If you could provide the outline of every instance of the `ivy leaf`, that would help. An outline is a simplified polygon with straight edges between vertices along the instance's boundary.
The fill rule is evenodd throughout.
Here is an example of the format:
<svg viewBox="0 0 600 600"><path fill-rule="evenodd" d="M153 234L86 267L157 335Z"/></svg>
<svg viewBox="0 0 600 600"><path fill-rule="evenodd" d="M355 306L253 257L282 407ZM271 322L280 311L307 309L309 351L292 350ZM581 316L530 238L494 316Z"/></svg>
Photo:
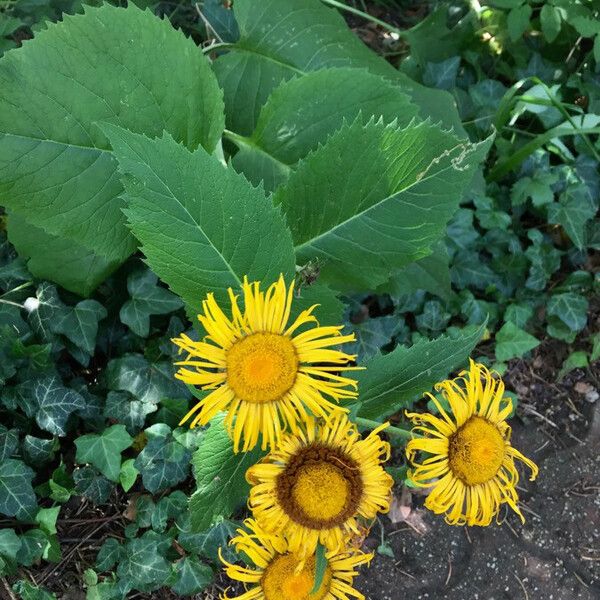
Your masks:
<svg viewBox="0 0 600 600"><path fill-rule="evenodd" d="M48 536L40 529L30 529L20 535L21 546L16 558L19 564L28 567L39 561L47 550L49 545Z"/></svg>
<svg viewBox="0 0 600 600"><path fill-rule="evenodd" d="M137 588L143 591L153 591L158 589L164 585L171 572L171 566L159 552L156 545L148 543L148 539L139 538L130 541L126 546L124 558L120 561L117 569L117 573L119 577L130 581L134 588Z"/></svg>
<svg viewBox="0 0 600 600"><path fill-rule="evenodd" d="M73 473L73 477L77 491L97 505L105 503L114 488L113 484L91 467L84 467L80 469L76 469Z"/></svg>
<svg viewBox="0 0 600 600"><path fill-rule="evenodd" d="M185 479L189 472L189 464L191 453L182 445L178 442L173 440L169 426L162 424L157 424L145 430L148 442L135 461L135 468L141 473L144 487L153 493L162 491L179 483Z"/></svg>
<svg viewBox="0 0 600 600"><path fill-rule="evenodd" d="M0 532L0 557L11 561L15 561L22 544L14 529L2 529Z"/></svg>
<svg viewBox="0 0 600 600"><path fill-rule="evenodd" d="M127 492L132 488L140 472L135 468L135 459L129 459L124 461L121 466L119 477L119 481L124 491Z"/></svg>
<svg viewBox="0 0 600 600"><path fill-rule="evenodd" d="M232 161L236 170L242 172L256 185L263 181L267 191L271 191L286 179L295 164L322 143L346 121L353 122L360 113L366 122L371 117L382 118L385 123L395 122L399 126L407 126L417 114L418 108L399 87L368 71L349 68L337 68L316 71L283 83L274 90L261 110L255 130L249 138L232 138L239 148ZM336 107L336 111L330 111L332 106Z"/></svg>
<svg viewBox="0 0 600 600"><path fill-rule="evenodd" d="M587 322L587 313L589 304L586 298L580 295L572 293L554 294L548 302L547 309L547 315L555 317L561 321L574 332L581 331L585 326Z"/></svg>
<svg viewBox="0 0 600 600"><path fill-rule="evenodd" d="M359 364L370 359L379 352L382 347L390 343L393 337L404 330L406 326L403 318L395 315L388 315L381 317L368 319L361 323L351 326L351 330L356 334L356 341L352 347L352 352L357 354L357 361Z"/></svg>
<svg viewBox="0 0 600 600"><path fill-rule="evenodd" d="M45 342L51 342L54 340L55 328L56 323L61 321L69 314L69 308L60 300L55 285L44 282L36 289L36 298L37 302L32 302L33 308L29 311L28 320L33 330L40 339Z"/></svg>
<svg viewBox="0 0 600 600"><path fill-rule="evenodd" d="M174 368L171 362L161 361L150 363L142 354L126 354L121 357L110 361L105 372L107 388L114 391L128 391L138 400L144 403L157 404L164 398L189 398L190 394L184 384L174 378Z"/></svg>
<svg viewBox="0 0 600 600"><path fill-rule="evenodd" d="M12 588L15 593L19 594L21 600L56 600L55 594L49 592L43 588L33 585L26 580L21 580L14 584Z"/></svg>
<svg viewBox="0 0 600 600"><path fill-rule="evenodd" d="M134 398L127 392L120 392L110 391L107 396L103 414L107 418L123 423L130 434L135 435L143 427L147 415L157 410L157 405L151 402L143 402Z"/></svg>
<svg viewBox="0 0 600 600"><path fill-rule="evenodd" d="M323 262L322 277L340 289L369 289L388 280L390 270L402 267L431 253L432 247L441 237L448 221L457 208L465 188L471 181L475 166L482 160L492 140L475 145L465 142L429 123L423 123L403 129L372 121L365 126L359 118L351 125L346 124L323 145L300 162L285 185L278 188L274 195L274 202L281 205L287 216L299 261L318 259ZM361 148L361 162L349 171L346 165L356 163L356 147Z"/></svg>
<svg viewBox="0 0 600 600"><path fill-rule="evenodd" d="M17 448L19 440L19 433L17 429L8 429L2 425L0 425L0 462L11 457L15 452Z"/></svg>
<svg viewBox="0 0 600 600"><path fill-rule="evenodd" d="M563 379L568 373L577 368L585 368L589 366L588 354L583 351L577 351L570 353L563 363L557 377L559 381Z"/></svg>
<svg viewBox="0 0 600 600"><path fill-rule="evenodd" d="M98 328L98 323L107 316L107 311L100 303L94 300L83 300L77 304L74 308L63 316L61 320L56 323L52 329L56 332L61 333L70 340L79 348L88 354L93 356L95 347Z"/></svg>
<svg viewBox="0 0 600 600"><path fill-rule="evenodd" d="M122 262L135 248L135 242L126 227L122 212L121 188L110 146L95 124L109 119L125 127L155 135L165 130L193 149L201 143L212 152L223 129L222 96L209 64L192 41L173 28L170 23L138 8L132 3L125 9L106 4L97 8L86 7L84 14L66 16L59 22L37 32L33 40L15 52L7 53L0 64L0 87L3 91L0 114L0 202L49 234L75 242L72 251L83 245L108 261ZM63 264L46 262L40 275L62 283ZM169 72L170 86L163 85L162 74ZM31 248L36 256L44 252L44 247ZM62 50L70 47L67 57Z"/></svg>
<svg viewBox="0 0 600 600"><path fill-rule="evenodd" d="M125 212L150 266L195 313L200 312L202 297L213 291L218 299L228 301L227 287L239 288L245 275L251 279L275 281L281 272L291 278L295 264L291 237L280 210L274 207L261 189L253 187L231 168L227 168L201 148L192 153L166 135L159 139L153 140L107 124L102 128L110 138L123 174L128 206Z"/></svg>
<svg viewBox="0 0 600 600"><path fill-rule="evenodd" d="M171 587L172 591L179 595L189 595L199 593L209 585L212 581L214 576L213 571L209 566L201 562L195 557L186 557L176 563L175 567L176 577L175 583Z"/></svg>
<svg viewBox="0 0 600 600"><path fill-rule="evenodd" d="M114 482L118 482L121 465L121 452L131 446L133 439L127 432L124 425L118 424L107 428L100 434L89 434L82 436L75 440L75 444L77 449L76 456L76 460L80 463L89 463L96 467L105 477Z"/></svg>
<svg viewBox="0 0 600 600"><path fill-rule="evenodd" d="M547 208L548 214L548 222L553 223L560 224L578 249L583 249L587 243L586 228L587 222L594 217L597 213L598 208L595 199L590 194L588 187L584 184L577 185L569 185L565 191L559 198L559 202L550 204Z"/></svg>
<svg viewBox="0 0 600 600"><path fill-rule="evenodd" d="M96 558L96 569L100 572L104 572L112 570L115 565L120 561L123 555L123 548L116 538L109 537L105 540L100 549Z"/></svg>
<svg viewBox="0 0 600 600"><path fill-rule="evenodd" d="M190 514L185 514L183 519L180 519L177 524L180 531L178 538L178 542L187 552L201 556L215 562L219 562L218 549L220 548L225 559L231 562L237 559L234 549L228 546L228 541L234 536L239 525L239 523L218 517L215 523L203 532L192 532Z"/></svg>
<svg viewBox="0 0 600 600"><path fill-rule="evenodd" d="M150 319L151 315L167 314L181 308L183 304L180 299L164 288L157 286L158 277L148 269L131 273L128 278L127 286L131 299L124 304L120 311L120 320L139 336L147 337L149 333Z"/></svg>
<svg viewBox="0 0 600 600"><path fill-rule="evenodd" d="M361 394L357 414L362 417L370 419L380 419L412 404L414 400L432 388L434 384L446 377L453 369L465 363L483 334L486 323L476 328L472 327L466 328L454 337L444 335L432 340L422 339L410 347L399 345L389 354L377 356L365 364L366 370L357 372L356 376Z"/></svg>
<svg viewBox="0 0 600 600"><path fill-rule="evenodd" d="M539 340L520 328L511 321L507 321L496 334L496 346L495 351L497 360L503 362L516 357L521 357L526 353L535 348L540 344Z"/></svg>
<svg viewBox="0 0 600 600"><path fill-rule="evenodd" d="M33 394L36 404L36 421L41 428L57 436L66 436L66 423L72 413L84 408L84 399L80 394L69 388L64 387L58 376L51 376L36 380L33 386Z"/></svg>
<svg viewBox="0 0 600 600"><path fill-rule="evenodd" d="M239 29L232 10L224 6L223 0L205 0L202 7L202 13L212 29L223 42L235 42L239 37Z"/></svg>
<svg viewBox="0 0 600 600"><path fill-rule="evenodd" d="M232 441L223 425L223 416L213 419L192 459L197 486L197 490L191 497L189 506L193 531L206 530L219 517L229 517L248 495L249 487L245 479L245 471L259 460L260 454L258 449L242 454L234 454Z"/></svg>
<svg viewBox="0 0 600 600"><path fill-rule="evenodd" d="M34 476L34 471L25 465L22 461L13 459L7 459L0 462L0 513L10 517L16 516L17 518L26 519L30 517L32 512L37 507L36 498L31 483Z"/></svg>
<svg viewBox="0 0 600 600"><path fill-rule="evenodd" d="M165 531L168 519L174 519L187 510L188 497L180 490L176 490L168 496L164 496L157 502L156 506L151 515L151 522L153 530L158 532Z"/></svg>

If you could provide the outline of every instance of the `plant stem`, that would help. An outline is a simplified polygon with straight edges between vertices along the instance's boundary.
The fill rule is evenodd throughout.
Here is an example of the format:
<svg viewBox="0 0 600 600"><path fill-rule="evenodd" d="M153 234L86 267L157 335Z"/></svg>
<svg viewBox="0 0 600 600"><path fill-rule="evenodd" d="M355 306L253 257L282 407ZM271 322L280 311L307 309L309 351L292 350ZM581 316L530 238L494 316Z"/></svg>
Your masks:
<svg viewBox="0 0 600 600"><path fill-rule="evenodd" d="M388 426L384 431L389 435L396 437L401 438L408 440L418 436L413 435L411 431L397 427L393 426ZM359 425L369 429L374 429L382 425L382 423L373 420L357 417L353 420Z"/></svg>
<svg viewBox="0 0 600 600"><path fill-rule="evenodd" d="M331 6L351 13L361 17L383 27L388 30L396 34L400 37L404 37L404 31L395 27L392 25L356 8L347 5L336 0L321 0L323 3Z"/></svg>

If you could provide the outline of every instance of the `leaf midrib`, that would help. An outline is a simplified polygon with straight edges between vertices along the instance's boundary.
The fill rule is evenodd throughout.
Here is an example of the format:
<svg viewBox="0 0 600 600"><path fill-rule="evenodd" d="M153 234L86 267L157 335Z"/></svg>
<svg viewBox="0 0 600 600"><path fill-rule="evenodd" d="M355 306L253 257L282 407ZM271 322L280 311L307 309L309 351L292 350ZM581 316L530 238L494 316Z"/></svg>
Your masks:
<svg viewBox="0 0 600 600"><path fill-rule="evenodd" d="M133 154L138 157L140 164L145 165L152 173L163 185L170 195L173 200L177 203L189 217L191 221L205 237L211 247L223 262L237 283L239 287L242 287L242 283L240 279L233 270L230 264L225 258L221 252L217 249L212 240L206 233L184 204L178 199L170 187L148 162L144 160L136 150L120 135L120 139L122 143L126 144Z"/></svg>
<svg viewBox="0 0 600 600"><path fill-rule="evenodd" d="M362 210L337 224L331 228L324 231L304 242L295 246L296 253L300 252L307 247L311 246L317 241L328 236L332 235L335 231L353 221L361 218L370 211L377 208L385 203L394 199L405 193L415 186L443 173L453 168L451 159L448 166L429 175L416 180L409 185L399 190ZM429 165L433 165L436 161L445 156L449 156L458 148L465 147L465 143L459 143L448 150L443 152L431 161Z"/></svg>

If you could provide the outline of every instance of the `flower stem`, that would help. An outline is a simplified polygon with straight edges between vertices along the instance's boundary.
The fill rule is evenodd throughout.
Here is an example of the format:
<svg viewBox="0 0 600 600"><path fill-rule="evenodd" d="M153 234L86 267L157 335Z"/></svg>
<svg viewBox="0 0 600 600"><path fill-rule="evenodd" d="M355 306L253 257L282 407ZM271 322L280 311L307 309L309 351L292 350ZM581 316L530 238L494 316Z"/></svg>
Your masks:
<svg viewBox="0 0 600 600"><path fill-rule="evenodd" d="M398 36L403 37L404 35L404 31L395 27L392 25L356 8L347 5L336 0L322 0L323 3L331 6L354 14L381 26L390 31L397 34Z"/></svg>
<svg viewBox="0 0 600 600"><path fill-rule="evenodd" d="M389 426L384 430L388 435L409 440L413 438L418 436L413 435L411 431L401 428L394 426ZM359 417L355 417L354 420L357 424L368 429L374 429L380 426L382 423L372 420Z"/></svg>

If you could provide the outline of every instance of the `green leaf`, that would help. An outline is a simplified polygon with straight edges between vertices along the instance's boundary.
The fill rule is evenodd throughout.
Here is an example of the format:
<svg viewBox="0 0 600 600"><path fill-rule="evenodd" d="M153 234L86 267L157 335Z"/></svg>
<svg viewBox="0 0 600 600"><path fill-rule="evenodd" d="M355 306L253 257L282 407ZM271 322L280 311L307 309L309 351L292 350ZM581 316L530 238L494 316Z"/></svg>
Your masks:
<svg viewBox="0 0 600 600"><path fill-rule="evenodd" d="M596 361L600 359L600 333L597 333L592 336L592 345L593 343L592 351L590 357L590 362Z"/></svg>
<svg viewBox="0 0 600 600"><path fill-rule="evenodd" d="M19 440L19 431L16 429L8 429L2 425L0 425L0 462L11 457L15 452L18 446Z"/></svg>
<svg viewBox="0 0 600 600"><path fill-rule="evenodd" d="M314 584L310 594L314 594L320 590L328 563L325 555L326 553L326 548L320 543L318 543L315 555L316 556L315 569Z"/></svg>
<svg viewBox="0 0 600 600"><path fill-rule="evenodd" d="M157 410L157 404L150 402L144 402L136 399L127 392L117 391L108 392L103 413L105 417L123 423L130 434L135 435L143 427L147 415Z"/></svg>
<svg viewBox="0 0 600 600"><path fill-rule="evenodd" d="M213 420L192 459L197 486L196 492L192 495L189 506L193 531L201 531L207 529L219 517L228 517L244 502L249 490L245 477L246 470L258 461L260 454L258 448L246 453L238 454L233 453L233 445L220 417Z"/></svg>
<svg viewBox="0 0 600 600"><path fill-rule="evenodd" d="M360 119L349 125L345 125L322 146L300 162L286 184L275 190L274 201L282 206L291 228L299 261L307 261L317 258L323 262L322 277L340 289L369 289L388 280L391 269L402 267L431 253L432 246L439 240L449 219L457 208L465 188L471 181L474 168L485 156L491 140L475 145L465 142L429 123L424 123L404 129L373 122L365 126ZM356 163L356 148L360 148L360 162Z"/></svg>
<svg viewBox="0 0 600 600"><path fill-rule="evenodd" d="M0 556L6 559L7 558L13 561L15 561L22 544L14 529L2 529L0 532Z"/></svg>
<svg viewBox="0 0 600 600"><path fill-rule="evenodd" d="M162 398L188 398L190 394L186 387L174 378L175 369L169 361L160 361L151 363L139 354L126 354L119 358L111 360L108 364L105 372L107 388L114 391L128 391L138 400L144 403L158 404Z"/></svg>
<svg viewBox="0 0 600 600"><path fill-rule="evenodd" d="M64 335L70 340L79 348L88 354L93 355L96 343L96 339L98 328L98 322L107 317L107 311L100 303L94 300L83 300L76 305L73 309L54 325L53 330Z"/></svg>
<svg viewBox="0 0 600 600"><path fill-rule="evenodd" d="M26 580L21 580L13 585L13 591L18 594L22 600L56 600L55 594L49 592L43 588L33 585Z"/></svg>
<svg viewBox="0 0 600 600"><path fill-rule="evenodd" d="M600 34L600 23L597 19L589 17L583 16L577 16L569 19L569 23L573 26L582 37L592 37L596 35Z"/></svg>
<svg viewBox="0 0 600 600"><path fill-rule="evenodd" d="M366 370L357 372L355 377L358 381L360 393L360 402L357 413L364 418L377 420L394 413L400 409L410 406L414 400L432 388L434 384L445 378L452 370L465 363L484 332L486 323L480 326L466 328L454 337L445 335L432 340L422 339L409 348L401 345L387 355L376 357L364 365Z"/></svg>
<svg viewBox="0 0 600 600"><path fill-rule="evenodd" d="M84 408L84 399L80 394L69 388L64 387L58 376L50 376L35 381L33 388L33 396L37 405L36 420L40 428L58 436L65 436L67 421L72 413Z"/></svg>
<svg viewBox="0 0 600 600"><path fill-rule="evenodd" d="M56 523L61 507L57 506L58 507L46 508L40 508L35 518L36 523L39 524L41 530L48 535L57 535Z"/></svg>
<svg viewBox="0 0 600 600"><path fill-rule="evenodd" d="M196 557L187 557L176 563L175 568L177 576L175 582L171 587L172 591L179 595L192 595L200 592L208 586L212 581L214 576L213 571L209 566L201 562Z"/></svg>
<svg viewBox="0 0 600 600"><path fill-rule="evenodd" d="M189 472L189 465L191 454L185 447L178 442L173 440L169 426L160 423L148 428L145 432L148 442L134 463L135 467L142 475L142 481L146 489L153 493L162 491L179 483L185 479Z"/></svg>
<svg viewBox="0 0 600 600"><path fill-rule="evenodd" d="M496 342L495 354L498 361L505 361L517 357L521 357L526 353L535 348L540 344L539 340L525 331L521 329L511 321L507 321L497 333L495 338Z"/></svg>
<svg viewBox="0 0 600 600"><path fill-rule="evenodd" d="M576 351L569 354L569 355L565 360L558 374L557 378L560 382L568 373L577 368L585 368L589 366L588 355L585 351Z"/></svg>
<svg viewBox="0 0 600 600"><path fill-rule="evenodd" d="M34 471L25 465L22 461L13 459L7 459L0 462L0 513L9 517L28 518L37 505L35 495L31 483L34 476Z"/></svg>
<svg viewBox="0 0 600 600"><path fill-rule="evenodd" d="M357 354L357 362L360 364L368 360L378 353L382 347L390 343L393 337L407 329L403 318L395 315L387 315L382 317L365 319L365 321L352 326L351 329L356 335L356 341L352 346L352 353Z"/></svg>
<svg viewBox="0 0 600 600"><path fill-rule="evenodd" d="M322 143L346 121L353 122L360 113L366 122L371 117L382 118L387 123L395 120L398 126L407 126L419 110L399 88L381 77L362 69L340 68L316 71L283 83L275 89L261 110L255 130L249 138L231 138L240 148L232 162L236 170L245 174L252 183L257 184L264 180L266 190L271 191L286 179L295 164Z"/></svg>
<svg viewBox="0 0 600 600"><path fill-rule="evenodd" d="M131 299L126 302L120 310L120 320L139 336L147 337L149 333L150 316L170 313L184 306L180 299L167 290L157 285L158 277L148 269L132 272L128 278L127 286Z"/></svg>
<svg viewBox="0 0 600 600"><path fill-rule="evenodd" d="M235 42L239 37L239 29L232 10L224 6L223 0L204 0L202 7L202 13L209 24L211 29L218 35L223 42Z"/></svg>
<svg viewBox="0 0 600 600"><path fill-rule="evenodd" d="M186 513L183 518L178 520L177 525L180 532L178 536L178 541L185 550L192 554L196 554L217 563L219 562L218 550L220 548L225 559L232 562L238 558L235 552L228 544L229 540L234 536L239 525L238 523L218 517L215 523L206 530L199 533L192 531L190 515Z"/></svg>
<svg viewBox="0 0 600 600"><path fill-rule="evenodd" d="M587 313L589 304L586 298L577 294L571 293L555 294L549 299L547 307L547 315L555 317L561 321L574 332L581 331L585 326L587 322Z"/></svg>
<svg viewBox="0 0 600 600"><path fill-rule="evenodd" d="M65 16L62 21L37 32L35 38L16 51L7 53L0 62L0 89L4 90L0 104L0 202L49 234L74 242L72 253L81 245L110 262L121 262L135 249L134 241L127 229L121 210L123 202L119 197L122 192L110 146L95 123L107 120L154 136L165 130L192 149L202 143L210 152L214 149L223 129L222 98L209 64L193 42L174 29L168 21L157 18L149 11L141 11L132 2L126 9L106 4L98 8L86 8L84 15ZM39 257L45 249L37 245L31 258L44 267L37 274L62 282L62 265L49 263ZM164 84L164 73L169 73L169 85Z"/></svg>
<svg viewBox="0 0 600 600"><path fill-rule="evenodd" d="M586 228L587 222L597 214L598 206L597 202L590 194L588 187L584 183L577 185L569 185L565 191L559 198L559 202L548 205L548 222L562 225L566 232L577 248L581 249L585 248L587 241Z"/></svg>
<svg viewBox="0 0 600 600"><path fill-rule="evenodd" d="M16 558L19 564L27 567L31 566L35 563L39 562L49 545L48 537L44 532L39 529L30 529L20 535L21 546Z"/></svg>
<svg viewBox="0 0 600 600"><path fill-rule="evenodd" d="M29 435L26 435L23 442L23 450L26 458L30 463L38 465L42 464L51 460L59 446L58 440L55 437L49 440Z"/></svg>
<svg viewBox="0 0 600 600"><path fill-rule="evenodd" d="M150 521L154 531L161 532L165 530L168 520L178 517L187 510L188 498L181 490L176 490L168 496L162 497L157 503L155 508L150 515Z"/></svg>
<svg viewBox="0 0 600 600"><path fill-rule="evenodd" d="M240 31L240 40L227 52L216 59L213 66L224 93L228 127L241 135L250 135L256 125L260 110L279 83L309 72L334 67L364 68L391 81L407 93L420 108L422 117L431 116L436 122L441 121L446 128L455 127L456 131L463 132L452 97L446 92L428 89L416 83L366 47L349 29L337 10L327 7L318 0L263 0L258 11L254 0L235 0L234 12Z"/></svg>
<svg viewBox="0 0 600 600"><path fill-rule="evenodd" d="M123 548L116 538L109 537L105 540L100 549L96 558L96 569L100 572L104 572L112 570L115 565L120 561L123 555Z"/></svg>
<svg viewBox="0 0 600 600"><path fill-rule="evenodd" d="M218 299L227 300L227 287L239 288L246 274L250 280L274 281L281 273L289 277L294 271L294 258L291 237L280 210L273 207L260 188L253 188L245 179L200 148L191 153L168 136L154 140L111 126L103 128L110 138L118 158L121 172L128 176L124 178L128 207L125 212L150 266L195 313L200 312L202 299L209 292L214 292Z"/></svg>
<svg viewBox="0 0 600 600"><path fill-rule="evenodd" d="M419 290L425 290L446 300L452 296L448 254L444 243L440 242L433 247L432 254L410 264L403 268L392 273L389 281L378 289L378 293L387 292L394 296L413 293Z"/></svg>
<svg viewBox="0 0 600 600"><path fill-rule="evenodd" d="M124 425L118 424L107 428L100 434L89 434L82 436L75 440L75 444L77 449L76 456L76 460L80 463L89 463L96 467L105 477L114 482L118 482L121 469L121 452L131 446L133 439L127 432Z"/></svg>
<svg viewBox="0 0 600 600"><path fill-rule="evenodd" d="M507 26L510 37L513 41L518 41L530 26L530 20L532 13L532 8L528 4L524 4L511 9L507 18Z"/></svg>
<svg viewBox="0 0 600 600"><path fill-rule="evenodd" d="M122 463L119 475L119 481L124 491L127 492L131 489L135 482L140 472L134 467L135 459L127 459Z"/></svg>
<svg viewBox="0 0 600 600"><path fill-rule="evenodd" d="M561 10L557 7L548 4L544 4L541 9L540 13L540 17L542 32L547 42L552 43L557 37L560 32L561 26Z"/></svg>
<svg viewBox="0 0 600 600"><path fill-rule="evenodd" d="M97 505L105 503L114 488L113 484L91 467L85 467L78 469L73 472L73 477L77 491L82 495L89 499L92 503Z"/></svg>
<svg viewBox="0 0 600 600"><path fill-rule="evenodd" d="M62 287L72 292L82 295L87 296L119 266L121 260L110 260L86 247L68 239L51 235L42 229L34 226L17 213L10 213L8 221L8 236L10 241L15 247L20 256L27 261L27 268L35 278L48 278L60 283ZM41 253L40 248L45 249Z"/></svg>
<svg viewBox="0 0 600 600"><path fill-rule="evenodd" d="M147 540L141 538L130 541L126 548L125 556L120 562L118 566L117 573L119 577L130 581L133 586L144 591L153 591L163 586L171 573L171 566L159 552L157 547L153 544L149 544Z"/></svg>

